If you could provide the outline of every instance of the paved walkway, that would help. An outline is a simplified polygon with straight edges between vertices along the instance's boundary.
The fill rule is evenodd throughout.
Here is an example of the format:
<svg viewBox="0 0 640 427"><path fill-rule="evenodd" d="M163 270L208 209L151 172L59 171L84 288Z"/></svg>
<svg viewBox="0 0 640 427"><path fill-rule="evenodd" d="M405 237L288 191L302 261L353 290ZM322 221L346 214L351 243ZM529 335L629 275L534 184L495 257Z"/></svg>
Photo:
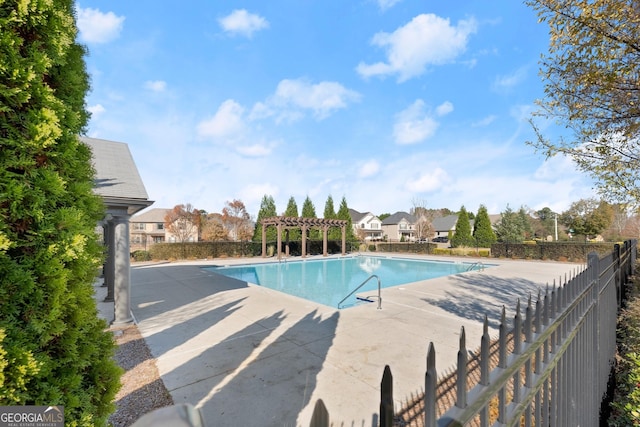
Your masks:
<svg viewBox="0 0 640 427"><path fill-rule="evenodd" d="M175 403L188 402L201 409L208 426L308 426L315 401L322 398L335 425L354 426L377 425L381 377L386 364L391 366L397 409L407 396L423 389L427 347L430 341L436 346L438 372L443 373L453 367L456 358L461 327L465 327L468 348L479 347L483 318L488 314L491 326L496 326L502 306L515 307L515 301L579 268L577 264L483 259L485 263L498 264L491 268L382 290L382 311L372 304L339 310L215 274L200 267L265 261L261 258L249 260L231 259L132 266L132 310L140 331L157 361L159 372Z"/></svg>

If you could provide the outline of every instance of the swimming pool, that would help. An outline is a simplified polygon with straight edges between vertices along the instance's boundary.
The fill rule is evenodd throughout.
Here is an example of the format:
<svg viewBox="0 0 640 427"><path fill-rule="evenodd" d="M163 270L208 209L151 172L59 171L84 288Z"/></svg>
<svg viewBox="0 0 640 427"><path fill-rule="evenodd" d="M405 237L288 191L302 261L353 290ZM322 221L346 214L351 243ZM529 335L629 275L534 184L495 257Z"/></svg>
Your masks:
<svg viewBox="0 0 640 427"><path fill-rule="evenodd" d="M230 266L209 267L205 269L233 278L290 294L328 306L337 307L339 302L374 273L380 278L382 288L461 273L472 269L483 268L487 266L479 263L436 261L428 261L400 258L373 256L357 256L352 257L311 260L292 261L273 263ZM356 295L372 291L371 295L377 295L377 281L373 279L368 281L357 293L342 303L341 308L357 304Z"/></svg>

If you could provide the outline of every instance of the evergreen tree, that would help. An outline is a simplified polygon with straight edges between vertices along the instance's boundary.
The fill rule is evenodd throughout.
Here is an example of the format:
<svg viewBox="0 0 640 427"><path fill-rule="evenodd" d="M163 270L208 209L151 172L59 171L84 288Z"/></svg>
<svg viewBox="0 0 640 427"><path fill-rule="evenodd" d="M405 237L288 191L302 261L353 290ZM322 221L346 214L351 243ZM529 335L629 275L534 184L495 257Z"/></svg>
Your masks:
<svg viewBox="0 0 640 427"><path fill-rule="evenodd" d="M304 199L301 215L301 217L306 218L317 218L315 208L312 202L308 196ZM307 237L310 239L318 239L322 237L318 229L307 229Z"/></svg>
<svg viewBox="0 0 640 427"><path fill-rule="evenodd" d="M354 242L358 240L354 233L352 221L351 217L347 203L346 199L343 195L337 214L337 218L341 220L347 220L346 231L346 241L350 242Z"/></svg>
<svg viewBox="0 0 640 427"><path fill-rule="evenodd" d="M263 219L277 216L276 205L272 196L268 195L264 195L262 199L260 208L256 222L252 240L255 242L262 242L262 226L261 222ZM266 242L272 242L277 240L277 231L276 227L272 226L267 228L266 233Z"/></svg>
<svg viewBox="0 0 640 427"><path fill-rule="evenodd" d="M451 246L454 247L458 247L473 246L473 239L471 233L471 229L469 217L468 213L463 205L458 214L458 218L456 224L454 233L451 240Z"/></svg>
<svg viewBox="0 0 640 427"><path fill-rule="evenodd" d="M309 197L308 195L304 200L301 215L301 217L306 218L317 218L315 208L312 202Z"/></svg>
<svg viewBox="0 0 640 427"><path fill-rule="evenodd" d="M325 204L324 213L324 218L329 219L337 219L337 215L335 211L333 200L331 195L329 195ZM339 227L330 227L328 234L328 240L341 240L342 235Z"/></svg>
<svg viewBox="0 0 640 427"><path fill-rule="evenodd" d="M289 217L299 217L297 204L293 196L291 196L288 202L287 207L285 211L284 216ZM296 241L301 240L301 229L289 229L289 241ZM283 240L285 237L283 234Z"/></svg>
<svg viewBox="0 0 640 427"><path fill-rule="evenodd" d="M84 99L90 85L84 62L85 49L77 44L74 1L59 0L50 2L5 2L0 9L0 213L0 405L64 405L66 426L105 425L114 407L113 401L119 386L120 371L113 359L115 345L104 320L99 319L93 295L93 281L102 262L102 246L98 241L94 228L104 215L104 206L101 199L93 193L94 174L90 149L78 140L89 118Z"/></svg>
<svg viewBox="0 0 640 427"><path fill-rule="evenodd" d="M524 207L521 207L518 212L517 217L518 215L518 220L522 228L523 238L525 240L530 240L533 236L533 227L531 223L531 216L527 212Z"/></svg>
<svg viewBox="0 0 640 427"><path fill-rule="evenodd" d="M484 205L480 205L479 209L475 218L473 236L478 247L492 247L490 246L498 240L493 230L489 216L486 208Z"/></svg>
<svg viewBox="0 0 640 427"><path fill-rule="evenodd" d="M501 213L501 220L496 225L496 233L498 241L508 243L523 243L525 236L525 227L520 214L515 212L507 205L507 207L505 211Z"/></svg>

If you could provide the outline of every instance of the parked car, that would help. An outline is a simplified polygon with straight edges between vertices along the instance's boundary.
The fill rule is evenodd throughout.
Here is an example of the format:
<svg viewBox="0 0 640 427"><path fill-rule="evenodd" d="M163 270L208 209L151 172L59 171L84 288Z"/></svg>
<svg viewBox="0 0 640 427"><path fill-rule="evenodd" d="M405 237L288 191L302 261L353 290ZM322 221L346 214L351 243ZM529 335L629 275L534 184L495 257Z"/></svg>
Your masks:
<svg viewBox="0 0 640 427"><path fill-rule="evenodd" d="M448 237L441 236L432 239L432 242L439 243L446 243L449 241Z"/></svg>

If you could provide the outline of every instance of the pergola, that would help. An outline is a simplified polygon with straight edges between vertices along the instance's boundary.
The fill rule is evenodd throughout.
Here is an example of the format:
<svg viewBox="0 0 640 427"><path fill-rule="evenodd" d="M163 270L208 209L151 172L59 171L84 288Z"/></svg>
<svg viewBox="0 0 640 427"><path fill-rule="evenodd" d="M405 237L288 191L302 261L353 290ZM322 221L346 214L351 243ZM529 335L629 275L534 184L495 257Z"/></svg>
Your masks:
<svg viewBox="0 0 640 427"><path fill-rule="evenodd" d="M342 234L342 255L346 255L346 227L349 221L336 219L314 218L292 217L278 216L263 219L261 222L262 226L262 257L266 257L266 230L268 226L273 225L277 226L277 257L279 260L281 256L282 234L282 230L288 230L294 228L299 228L302 232L302 258L306 257L306 230L313 228L317 228L323 230L323 256L327 256L327 235L330 227L340 227ZM289 255L288 237L287 242L285 256Z"/></svg>

